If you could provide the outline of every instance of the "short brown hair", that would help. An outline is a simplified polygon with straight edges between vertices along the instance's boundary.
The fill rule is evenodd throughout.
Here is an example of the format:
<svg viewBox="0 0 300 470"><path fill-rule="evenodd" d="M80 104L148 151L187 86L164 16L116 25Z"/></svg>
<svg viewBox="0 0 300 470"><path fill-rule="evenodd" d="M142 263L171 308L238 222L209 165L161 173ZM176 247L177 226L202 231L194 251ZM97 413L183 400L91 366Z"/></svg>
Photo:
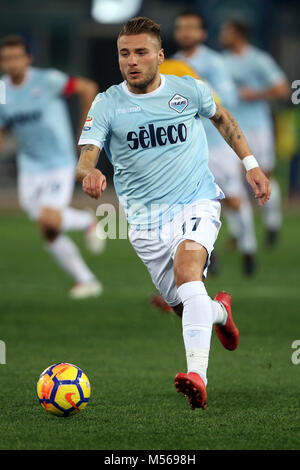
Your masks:
<svg viewBox="0 0 300 470"><path fill-rule="evenodd" d="M149 34L157 38L161 47L160 25L156 23L152 20L146 17L134 17L127 22L123 27L119 34L118 39L124 35L133 35L145 33Z"/></svg>
<svg viewBox="0 0 300 470"><path fill-rule="evenodd" d="M179 13L176 18L179 18L192 16L196 17L199 21L199 26L200 24L201 28L206 29L206 22L205 18L201 12L194 10L188 10L188 9Z"/></svg>
<svg viewBox="0 0 300 470"><path fill-rule="evenodd" d="M1 50L5 47L11 47L18 46L23 47L26 53L29 54L29 51L26 43L22 37L18 35L9 35L7 36L6 36L0 40L0 50Z"/></svg>

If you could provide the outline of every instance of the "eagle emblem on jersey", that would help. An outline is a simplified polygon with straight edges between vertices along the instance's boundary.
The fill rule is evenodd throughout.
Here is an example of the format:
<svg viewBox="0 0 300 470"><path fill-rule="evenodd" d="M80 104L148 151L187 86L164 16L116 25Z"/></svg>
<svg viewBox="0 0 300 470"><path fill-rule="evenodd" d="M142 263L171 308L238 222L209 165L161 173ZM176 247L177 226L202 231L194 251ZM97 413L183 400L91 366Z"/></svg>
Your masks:
<svg viewBox="0 0 300 470"><path fill-rule="evenodd" d="M186 108L188 105L189 104L188 99L178 94L175 94L171 99L169 102L169 107L179 113L182 113Z"/></svg>

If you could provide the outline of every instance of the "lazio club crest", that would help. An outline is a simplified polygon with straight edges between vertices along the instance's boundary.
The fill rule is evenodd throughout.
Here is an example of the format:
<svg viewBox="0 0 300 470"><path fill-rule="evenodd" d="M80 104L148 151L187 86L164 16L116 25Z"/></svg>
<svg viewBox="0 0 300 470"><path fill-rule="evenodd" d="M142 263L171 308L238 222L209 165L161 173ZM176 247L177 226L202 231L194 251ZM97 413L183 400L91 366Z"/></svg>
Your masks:
<svg viewBox="0 0 300 470"><path fill-rule="evenodd" d="M175 94L169 102L169 107L179 113L182 113L184 109L188 106L188 99L178 94Z"/></svg>

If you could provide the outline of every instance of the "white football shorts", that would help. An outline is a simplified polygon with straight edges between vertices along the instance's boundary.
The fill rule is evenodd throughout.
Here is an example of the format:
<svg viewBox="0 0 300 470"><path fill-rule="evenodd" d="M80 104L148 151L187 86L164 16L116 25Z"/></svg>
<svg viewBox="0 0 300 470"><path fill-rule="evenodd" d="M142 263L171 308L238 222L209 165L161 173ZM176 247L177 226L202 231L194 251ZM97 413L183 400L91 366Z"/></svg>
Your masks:
<svg viewBox="0 0 300 470"><path fill-rule="evenodd" d="M185 240L191 240L200 244L205 247L208 253L208 257L204 275L206 276L209 259L219 232L221 225L220 217L221 205L218 200L214 200L202 199L186 206L183 210L176 215L172 221L165 224L162 227L149 230L138 230L131 228L129 230L129 239L137 254L146 266L150 274L154 284L165 300L171 306L176 306L182 302L178 294L174 276L173 263L176 251L180 243Z"/></svg>
<svg viewBox="0 0 300 470"><path fill-rule="evenodd" d="M209 147L209 167L215 178L216 183L220 186L227 198L235 197L240 198L245 195L244 176L242 169L242 164L238 156L234 152L228 144L214 147Z"/></svg>
<svg viewBox="0 0 300 470"><path fill-rule="evenodd" d="M75 181L75 171L73 167L66 167L68 168L63 168L51 170L41 173L25 174L19 174L18 179L18 194L20 206L26 211L31 219L36 220L39 216L41 208L51 208L59 210L69 205L71 201L73 193Z"/></svg>

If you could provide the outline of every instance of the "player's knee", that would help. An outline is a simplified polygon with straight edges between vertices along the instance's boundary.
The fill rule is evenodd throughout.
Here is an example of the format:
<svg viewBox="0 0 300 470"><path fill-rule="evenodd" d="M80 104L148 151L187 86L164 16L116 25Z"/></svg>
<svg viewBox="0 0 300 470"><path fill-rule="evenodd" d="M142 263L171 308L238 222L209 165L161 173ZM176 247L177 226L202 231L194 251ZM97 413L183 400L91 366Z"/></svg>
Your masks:
<svg viewBox="0 0 300 470"><path fill-rule="evenodd" d="M61 226L61 214L58 210L50 208L43 208L40 213L38 220L39 227L42 234L47 240L52 241L56 238L60 230Z"/></svg>
<svg viewBox="0 0 300 470"><path fill-rule="evenodd" d="M176 253L174 261L174 274L175 280L177 287L185 283L189 282L202 280L204 266L206 262L207 256L207 252L205 248L199 244L191 240L184 240L179 246Z"/></svg>
<svg viewBox="0 0 300 470"><path fill-rule="evenodd" d="M178 262L174 268L174 274L175 280L177 287L178 287L185 283L200 280L202 279L202 271L201 267L196 264L187 262Z"/></svg>

